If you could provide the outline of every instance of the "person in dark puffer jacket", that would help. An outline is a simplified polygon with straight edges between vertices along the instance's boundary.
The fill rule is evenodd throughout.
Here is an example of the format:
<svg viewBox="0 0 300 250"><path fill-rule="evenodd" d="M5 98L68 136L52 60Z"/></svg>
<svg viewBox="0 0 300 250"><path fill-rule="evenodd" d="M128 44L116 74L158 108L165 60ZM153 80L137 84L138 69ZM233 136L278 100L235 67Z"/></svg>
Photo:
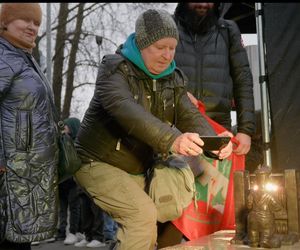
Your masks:
<svg viewBox="0 0 300 250"><path fill-rule="evenodd" d="M43 240L53 237L56 229L57 219L57 187L58 142L59 130L54 119L53 96L51 88L36 62L31 55L42 19L42 12L39 3L2 3L0 14L0 144L0 243L0 249L19 249L26 250L31 249L31 242Z"/></svg>
<svg viewBox="0 0 300 250"><path fill-rule="evenodd" d="M241 42L241 35L238 27L234 21L224 19L223 17L232 4L228 3L188 3L182 2L177 5L174 15L174 19L177 24L180 38L176 51L175 59L177 66L188 76L188 91L197 99L202 101L205 105L207 115L230 131L231 129L231 117L230 113L234 102L237 113L237 133L236 137L240 144L233 152L239 155L248 153L251 145L251 137L255 131L254 97L253 96L253 81L246 51Z"/></svg>
<svg viewBox="0 0 300 250"><path fill-rule="evenodd" d="M113 55L107 55L103 58L99 70L94 95L82 121L75 144L83 163L81 167L75 174L76 180L89 194L95 203L110 215L118 223L117 242L116 248L120 250L153 250L158 241L158 249L164 247L160 243L157 227L158 214L161 212L145 190L145 175L157 159L167 159L170 153L188 157L201 155L203 143L199 135L216 135L213 129L193 104L189 100L186 89L186 77L176 66L174 59L175 51L178 41L178 32L175 22L167 11L150 9L140 14L136 22L135 33L132 33ZM219 151L219 157L225 158L232 153L232 143ZM161 203L171 202L176 203L173 196L166 196L165 199L159 199ZM165 225L172 224L170 220L160 222Z"/></svg>

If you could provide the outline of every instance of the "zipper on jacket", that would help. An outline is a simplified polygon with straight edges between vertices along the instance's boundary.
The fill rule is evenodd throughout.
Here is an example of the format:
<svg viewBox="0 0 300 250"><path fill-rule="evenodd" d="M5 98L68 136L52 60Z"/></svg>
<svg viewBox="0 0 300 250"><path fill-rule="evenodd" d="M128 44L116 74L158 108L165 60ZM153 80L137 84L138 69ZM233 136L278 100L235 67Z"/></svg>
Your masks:
<svg viewBox="0 0 300 250"><path fill-rule="evenodd" d="M157 94L158 96L157 89L157 81L158 80L154 79L152 81L152 86L153 96L152 100L153 106L152 104L151 112L155 114L158 114L158 102L157 104L158 99ZM153 111L152 109L153 107Z"/></svg>
<svg viewBox="0 0 300 250"><path fill-rule="evenodd" d="M29 152L31 147L32 142L31 141L31 136L32 138L31 131L32 133L31 125L32 127L31 120L31 113L28 113L27 120L28 121L26 121L28 125L27 126L27 149L26 147L27 152Z"/></svg>
<svg viewBox="0 0 300 250"><path fill-rule="evenodd" d="M196 86L194 87L196 92L195 95L196 93L196 98L199 98L199 96L197 96L200 92L200 99L202 99L203 95L202 80L199 76L198 69L197 71L196 76L196 80L200 79L200 83ZM189 30L188 31L189 35L191 40L193 44L194 50L197 51L197 34L192 35L194 34ZM202 62L203 54L201 49L201 64L200 62L201 67L201 71L200 75L202 75ZM196 55L196 68L197 70L199 66L198 58ZM201 48L201 46L198 47Z"/></svg>
<svg viewBox="0 0 300 250"><path fill-rule="evenodd" d="M120 150L121 142L121 138L119 138L117 142L116 148L115 148L118 152Z"/></svg>
<svg viewBox="0 0 300 250"><path fill-rule="evenodd" d="M151 99L151 95L146 96L147 99L149 104L149 108L151 111L152 104Z"/></svg>
<svg viewBox="0 0 300 250"><path fill-rule="evenodd" d="M198 53L200 52L200 56L197 56L196 54L196 70L197 68L196 75L196 80L198 83L194 86L196 93L196 98L202 100L203 98L203 76L203 49L200 45L199 48L201 48L201 52L200 50ZM195 40L194 46L194 50L197 51L197 44ZM200 70L198 70L199 68L199 64L200 66Z"/></svg>
<svg viewBox="0 0 300 250"><path fill-rule="evenodd" d="M167 102L165 98L163 101L163 109L165 112L166 108L166 102Z"/></svg>
<svg viewBox="0 0 300 250"><path fill-rule="evenodd" d="M153 91L156 92L157 90L156 79L153 79Z"/></svg>

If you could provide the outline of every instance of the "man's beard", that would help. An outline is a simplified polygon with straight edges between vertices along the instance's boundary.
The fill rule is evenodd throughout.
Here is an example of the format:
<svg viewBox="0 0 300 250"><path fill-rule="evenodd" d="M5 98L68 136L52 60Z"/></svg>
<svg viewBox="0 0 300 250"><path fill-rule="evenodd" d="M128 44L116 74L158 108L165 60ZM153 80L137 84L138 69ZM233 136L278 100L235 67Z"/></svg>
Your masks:
<svg viewBox="0 0 300 250"><path fill-rule="evenodd" d="M185 22L188 29L195 33L203 33L207 32L210 28L216 24L217 24L217 18L214 9L209 9L207 10L207 14L203 16L199 16L196 11L187 7L186 7L184 11L185 12L184 17L182 16Z"/></svg>

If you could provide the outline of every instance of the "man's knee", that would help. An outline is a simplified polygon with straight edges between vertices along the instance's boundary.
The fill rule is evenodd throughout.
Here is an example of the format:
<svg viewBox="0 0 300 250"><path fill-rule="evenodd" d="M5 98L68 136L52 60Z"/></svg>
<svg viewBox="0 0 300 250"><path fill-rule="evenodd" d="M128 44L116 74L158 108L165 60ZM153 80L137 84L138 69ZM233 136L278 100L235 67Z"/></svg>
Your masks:
<svg viewBox="0 0 300 250"><path fill-rule="evenodd" d="M136 213L136 219L142 222L143 220L143 223L148 224L156 225L157 219L157 211L156 207L154 203L149 203L139 207L139 211L140 212Z"/></svg>
<svg viewBox="0 0 300 250"><path fill-rule="evenodd" d="M146 250L153 249L156 243L157 235L157 227L156 229L157 215L156 208L154 203L145 203L134 208L131 212L122 218L115 218L120 221L117 237L119 241L118 249L129 249L144 249Z"/></svg>

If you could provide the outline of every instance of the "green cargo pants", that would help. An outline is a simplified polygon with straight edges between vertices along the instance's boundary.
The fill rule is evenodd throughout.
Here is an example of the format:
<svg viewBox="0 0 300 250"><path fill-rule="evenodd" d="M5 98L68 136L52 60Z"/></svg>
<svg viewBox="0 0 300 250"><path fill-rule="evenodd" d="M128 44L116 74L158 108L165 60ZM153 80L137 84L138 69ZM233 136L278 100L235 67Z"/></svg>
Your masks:
<svg viewBox="0 0 300 250"><path fill-rule="evenodd" d="M137 176L131 175L120 169L103 162L93 162L84 165L76 172L75 176L78 182L89 194L93 199L96 204L109 214L119 225L117 236L118 244L117 250L153 250L155 246L157 237L157 211L155 205L150 197L143 191L144 181L143 176Z"/></svg>

